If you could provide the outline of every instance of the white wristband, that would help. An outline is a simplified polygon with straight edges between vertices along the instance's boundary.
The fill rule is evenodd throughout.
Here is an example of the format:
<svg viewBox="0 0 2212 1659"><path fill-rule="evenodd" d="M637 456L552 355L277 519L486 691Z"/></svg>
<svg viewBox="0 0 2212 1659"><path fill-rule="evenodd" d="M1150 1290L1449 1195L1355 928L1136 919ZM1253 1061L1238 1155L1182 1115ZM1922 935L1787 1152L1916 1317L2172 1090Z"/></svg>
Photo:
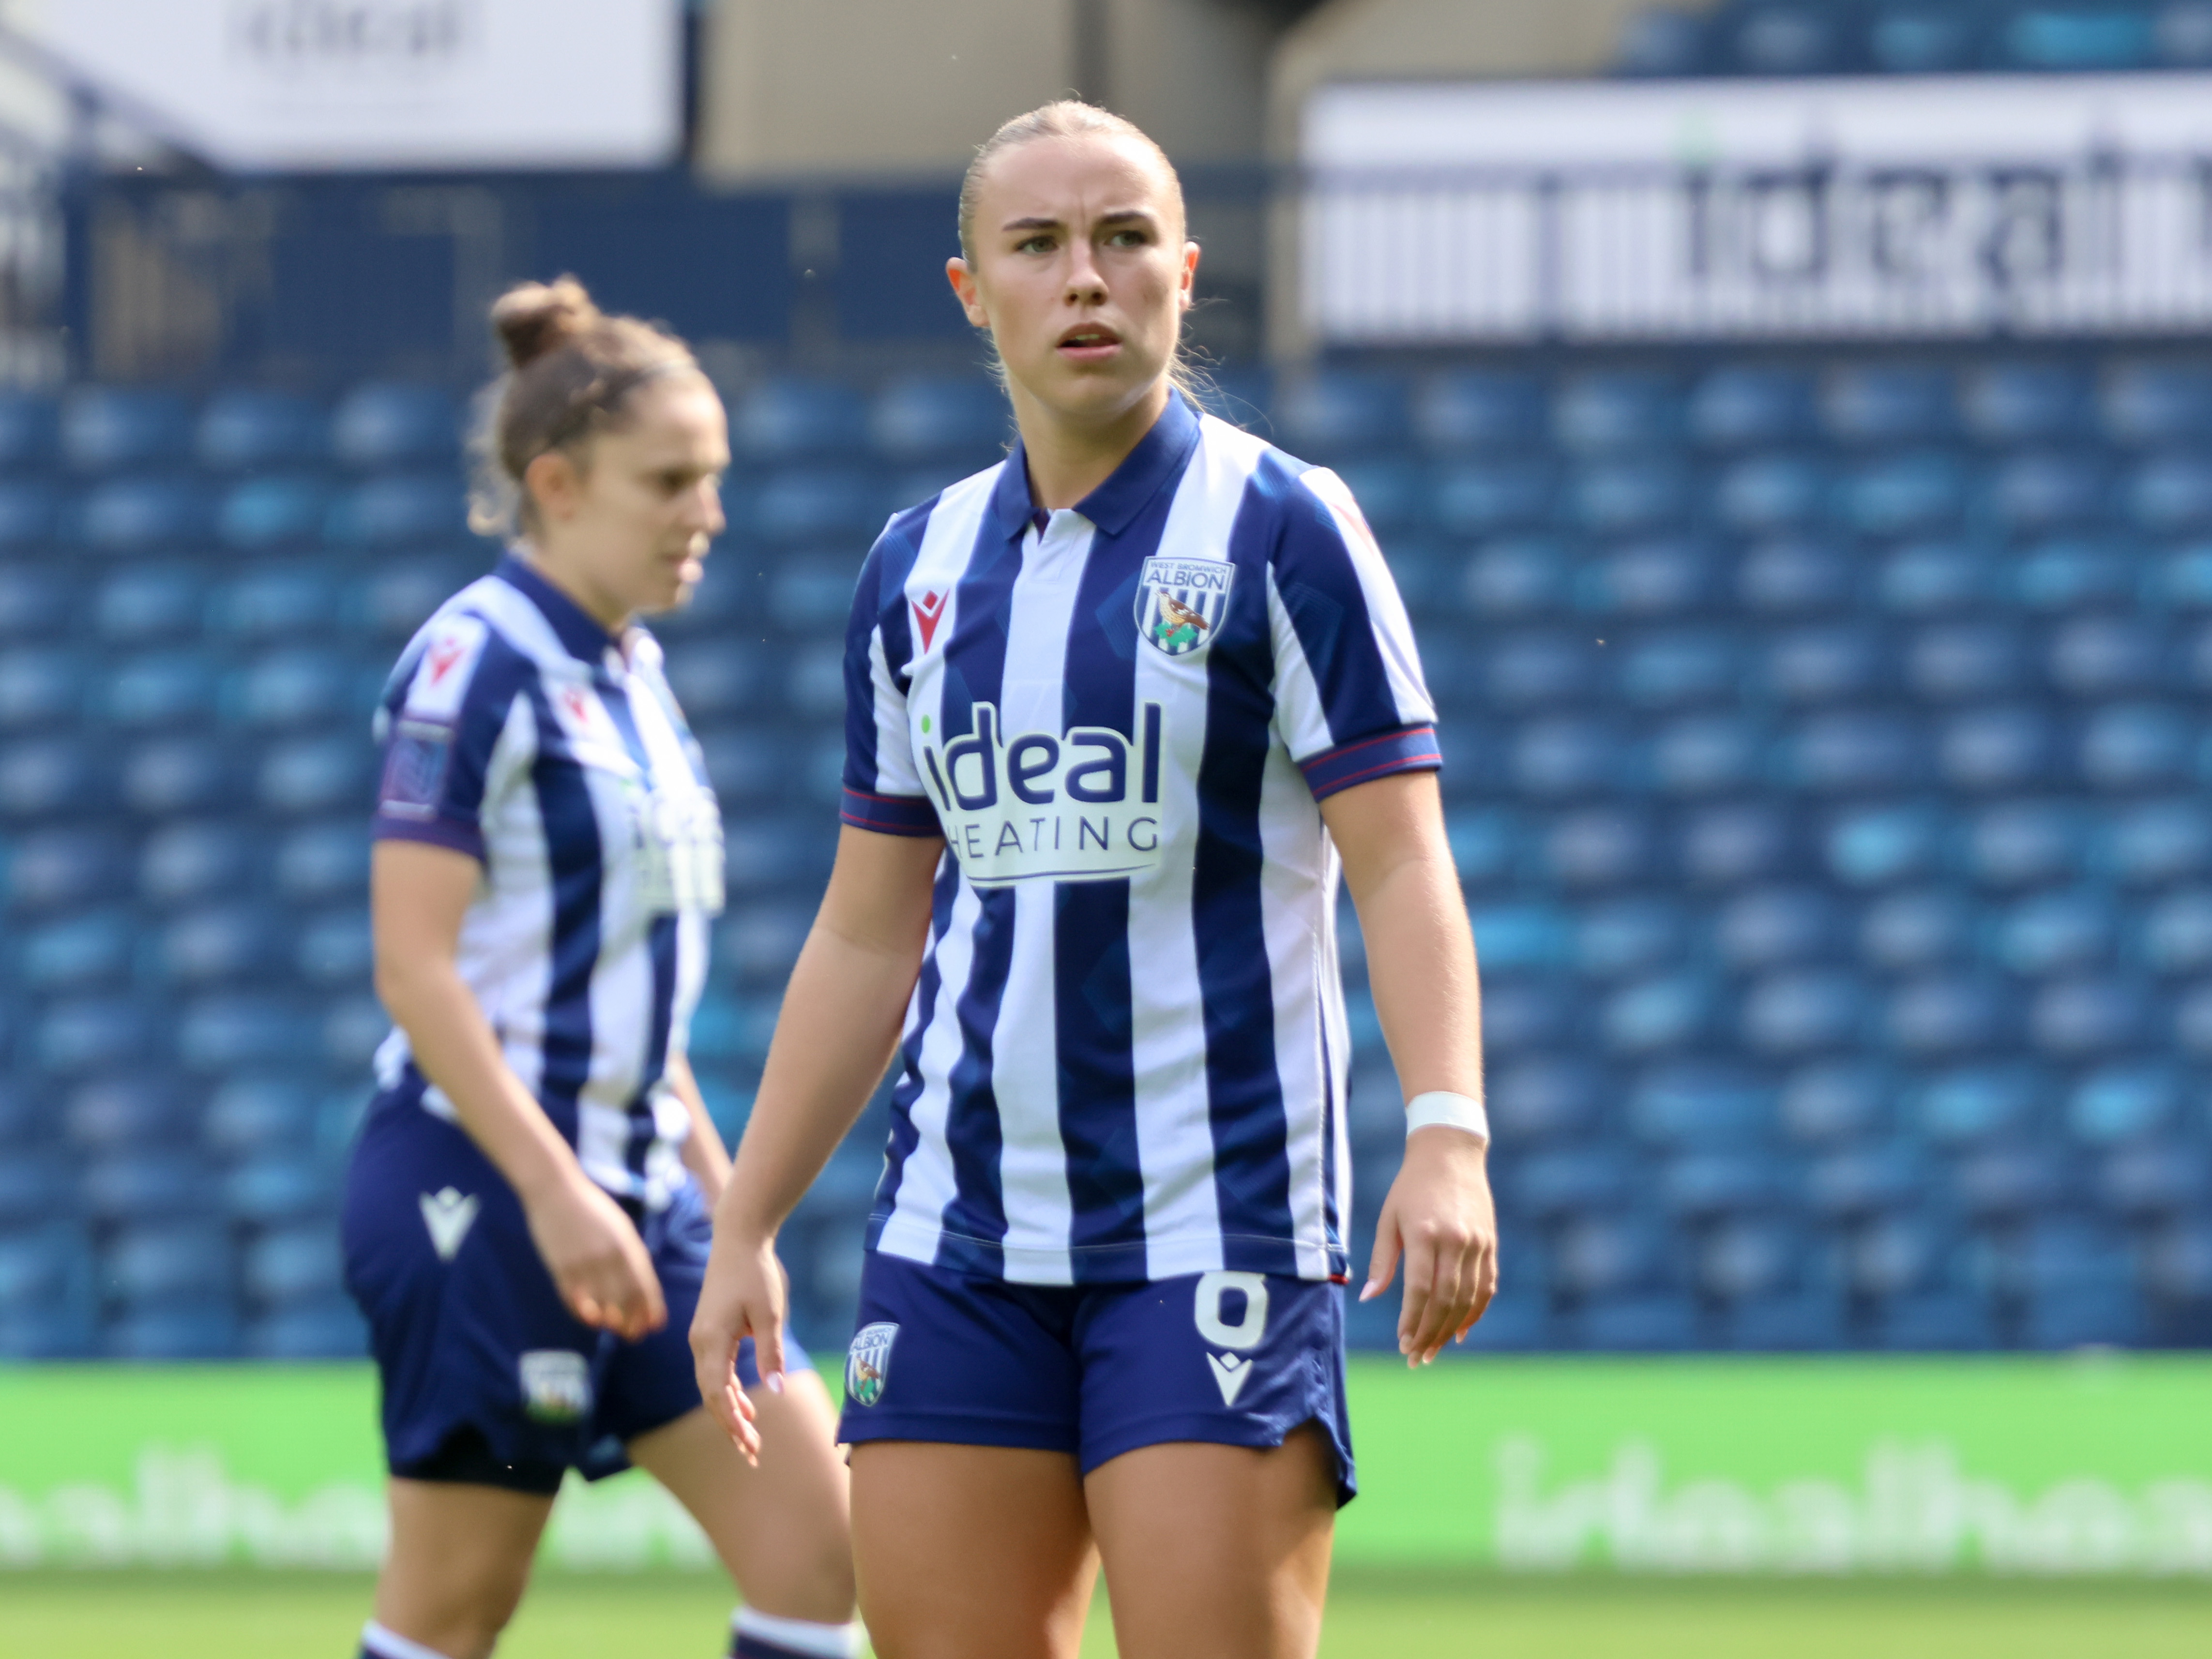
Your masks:
<svg viewBox="0 0 2212 1659"><path fill-rule="evenodd" d="M1407 1132L1431 1127L1449 1127L1470 1133L1486 1146L1491 1139L1486 1109L1480 1100L1456 1092L1437 1091L1418 1095L1407 1103Z"/></svg>

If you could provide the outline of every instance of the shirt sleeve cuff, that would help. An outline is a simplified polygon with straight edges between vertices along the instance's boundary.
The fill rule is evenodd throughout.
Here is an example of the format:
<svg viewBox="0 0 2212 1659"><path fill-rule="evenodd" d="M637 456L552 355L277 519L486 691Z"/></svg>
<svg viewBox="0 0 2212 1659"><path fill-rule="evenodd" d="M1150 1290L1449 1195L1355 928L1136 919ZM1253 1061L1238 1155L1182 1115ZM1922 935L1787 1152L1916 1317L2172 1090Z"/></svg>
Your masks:
<svg viewBox="0 0 2212 1659"><path fill-rule="evenodd" d="M419 842L459 851L482 863L488 863L485 841L479 827L442 817L410 819L380 813L371 821L372 841L398 840Z"/></svg>
<svg viewBox="0 0 2212 1659"><path fill-rule="evenodd" d="M1443 760L1433 726L1423 725L1352 741L1298 763L1316 801L1355 785L1399 772L1441 769Z"/></svg>
<svg viewBox="0 0 2212 1659"><path fill-rule="evenodd" d="M926 797L885 796L857 790L848 786L843 790L839 819L846 825L878 833L913 837L939 837L944 834L933 806Z"/></svg>

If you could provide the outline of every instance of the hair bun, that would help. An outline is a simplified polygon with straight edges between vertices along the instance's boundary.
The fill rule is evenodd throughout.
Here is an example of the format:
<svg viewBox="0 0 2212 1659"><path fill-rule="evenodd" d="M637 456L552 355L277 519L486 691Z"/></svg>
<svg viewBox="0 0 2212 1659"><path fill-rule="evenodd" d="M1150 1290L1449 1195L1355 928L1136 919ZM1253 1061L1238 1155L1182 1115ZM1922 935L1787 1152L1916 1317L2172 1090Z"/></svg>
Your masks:
<svg viewBox="0 0 2212 1659"><path fill-rule="evenodd" d="M525 283L510 289L494 303L489 317L494 329L502 342L511 367L518 371L537 359L580 337L602 320L602 314L582 284L572 276L563 275L550 283Z"/></svg>

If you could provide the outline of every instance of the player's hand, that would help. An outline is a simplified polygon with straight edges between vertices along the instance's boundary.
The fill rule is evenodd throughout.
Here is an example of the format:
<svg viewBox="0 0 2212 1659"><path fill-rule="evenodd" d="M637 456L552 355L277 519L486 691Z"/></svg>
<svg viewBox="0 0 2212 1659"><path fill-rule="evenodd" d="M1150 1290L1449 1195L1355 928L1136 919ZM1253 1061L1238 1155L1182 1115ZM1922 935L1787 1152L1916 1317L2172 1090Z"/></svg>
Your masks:
<svg viewBox="0 0 2212 1659"><path fill-rule="evenodd" d="M738 1381L735 1369L739 1345L749 1335L754 1342L757 1366L764 1387L779 1394L783 1387L786 1281L770 1236L747 1237L718 1226L690 1334L699 1394L744 1457L757 1465L760 1443L754 1406Z"/></svg>
<svg viewBox="0 0 2212 1659"><path fill-rule="evenodd" d="M649 1255L639 1233L620 1206L579 1170L539 1193L524 1197L532 1237L566 1304L579 1321L634 1341L663 1327L666 1322L665 1302Z"/></svg>
<svg viewBox="0 0 2212 1659"><path fill-rule="evenodd" d="M1461 1340L1481 1316L1495 1292L1498 1277L1495 1210L1486 1175L1486 1146L1470 1133L1439 1124L1408 1134L1403 1163L1382 1206L1368 1281L1359 1299L1369 1300L1387 1290L1402 1255L1406 1275L1403 1305L1398 1328L1400 1350L1410 1366L1431 1362L1448 1340Z"/></svg>

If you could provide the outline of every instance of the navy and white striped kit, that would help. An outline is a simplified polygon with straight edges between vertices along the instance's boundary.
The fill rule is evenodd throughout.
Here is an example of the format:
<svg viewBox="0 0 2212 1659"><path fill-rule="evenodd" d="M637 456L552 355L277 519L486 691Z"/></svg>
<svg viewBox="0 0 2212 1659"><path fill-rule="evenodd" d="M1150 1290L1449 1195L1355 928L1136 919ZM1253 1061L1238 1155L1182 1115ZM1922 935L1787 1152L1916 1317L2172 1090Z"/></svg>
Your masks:
<svg viewBox="0 0 2212 1659"><path fill-rule="evenodd" d="M887 1161L869 1230L872 1248L948 1267L1034 1284L1125 1283L1223 1268L1341 1279L1351 1179L1343 1109L1349 1046L1334 929L1339 863L1316 806L1329 793L1387 774L1439 765L1433 718L1405 611L1381 554L1343 483L1176 398L1120 469L1074 509L1036 509L1022 452L891 520L865 564L848 637L847 824L888 834L945 836L928 949L903 1034Z"/></svg>
<svg viewBox="0 0 2212 1659"><path fill-rule="evenodd" d="M498 1036L507 1063L575 1148L584 1170L607 1192L659 1209L686 1177L680 1154L690 1117L664 1081L668 1056L682 1054L707 970L708 918L722 908L721 823L696 748L663 676L658 643L637 628L621 644L519 557L508 556L494 573L456 594L426 623L399 661L377 718L386 755L374 832L378 838L420 840L470 854L485 866L461 929L458 968ZM427 1110L452 1120L453 1104L414 1067L406 1034L395 1029L376 1056L380 1088L414 1096Z"/></svg>

